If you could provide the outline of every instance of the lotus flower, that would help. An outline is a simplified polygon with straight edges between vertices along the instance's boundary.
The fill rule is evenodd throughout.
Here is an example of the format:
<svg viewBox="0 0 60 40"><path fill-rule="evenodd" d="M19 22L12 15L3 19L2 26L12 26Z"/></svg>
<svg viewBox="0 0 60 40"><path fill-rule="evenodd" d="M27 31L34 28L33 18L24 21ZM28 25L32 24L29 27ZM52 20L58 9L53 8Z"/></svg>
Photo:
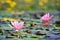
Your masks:
<svg viewBox="0 0 60 40"><path fill-rule="evenodd" d="M23 24L24 26L24 22L23 21L17 22L19 21L13 21L15 22L11 22L12 26L12 28L13 28L17 31L18 31L24 27Z"/></svg>
<svg viewBox="0 0 60 40"><path fill-rule="evenodd" d="M45 22L49 22L53 16L54 15L50 16L49 12L48 14L46 14L42 17L41 18L42 21Z"/></svg>

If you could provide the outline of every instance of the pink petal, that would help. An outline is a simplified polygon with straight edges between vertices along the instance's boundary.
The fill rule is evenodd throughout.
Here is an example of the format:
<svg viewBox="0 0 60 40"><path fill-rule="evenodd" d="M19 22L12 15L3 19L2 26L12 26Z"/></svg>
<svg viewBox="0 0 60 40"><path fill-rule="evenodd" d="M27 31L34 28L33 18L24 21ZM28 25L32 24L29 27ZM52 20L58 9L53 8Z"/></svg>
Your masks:
<svg viewBox="0 0 60 40"><path fill-rule="evenodd" d="M14 21L14 25L17 27L19 23L17 22L19 21Z"/></svg>
<svg viewBox="0 0 60 40"><path fill-rule="evenodd" d="M49 18L50 15L48 14L50 13L46 14L42 17L41 16L41 20L49 20L50 16Z"/></svg>
<svg viewBox="0 0 60 40"><path fill-rule="evenodd" d="M53 16L53 15L50 17L50 20Z"/></svg>
<svg viewBox="0 0 60 40"><path fill-rule="evenodd" d="M19 22L17 21L12 22L10 23L12 24L14 29L17 31L23 28L24 26L24 22L23 21Z"/></svg>
<svg viewBox="0 0 60 40"><path fill-rule="evenodd" d="M17 28L17 23L15 21L13 22L10 23L14 26L12 26L14 29Z"/></svg>
<svg viewBox="0 0 60 40"><path fill-rule="evenodd" d="M21 21L18 26L19 26L19 27L21 30L24 26L24 22Z"/></svg>
<svg viewBox="0 0 60 40"><path fill-rule="evenodd" d="M14 22L12 22L10 23L14 26L11 27L16 28L16 26Z"/></svg>
<svg viewBox="0 0 60 40"><path fill-rule="evenodd" d="M41 18L42 21L51 21L49 20L53 17L51 15L51 18L49 14L50 13L46 14L42 17Z"/></svg>

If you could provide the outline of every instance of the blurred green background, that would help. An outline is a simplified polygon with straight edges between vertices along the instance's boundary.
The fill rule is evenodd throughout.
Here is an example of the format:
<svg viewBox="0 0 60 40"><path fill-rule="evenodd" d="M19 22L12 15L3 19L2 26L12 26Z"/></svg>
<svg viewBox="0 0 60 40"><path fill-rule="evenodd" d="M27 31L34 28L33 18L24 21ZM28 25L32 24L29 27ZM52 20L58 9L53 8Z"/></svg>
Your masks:
<svg viewBox="0 0 60 40"><path fill-rule="evenodd" d="M23 11L21 10L28 11L34 11L47 10L60 10L60 0L0 0L0 10L8 10L6 11L16 10Z"/></svg>

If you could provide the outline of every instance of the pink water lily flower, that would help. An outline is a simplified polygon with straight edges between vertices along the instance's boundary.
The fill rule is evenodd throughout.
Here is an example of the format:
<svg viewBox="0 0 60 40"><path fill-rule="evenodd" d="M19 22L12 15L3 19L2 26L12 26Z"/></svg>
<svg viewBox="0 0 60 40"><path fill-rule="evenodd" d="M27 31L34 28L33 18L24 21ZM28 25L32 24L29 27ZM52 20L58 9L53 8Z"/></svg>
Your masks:
<svg viewBox="0 0 60 40"><path fill-rule="evenodd" d="M49 12L48 14L46 14L42 17L41 18L42 21L45 22L49 22L53 16L54 15L50 16Z"/></svg>
<svg viewBox="0 0 60 40"><path fill-rule="evenodd" d="M17 31L18 31L24 27L24 22L23 21L17 22L19 21L13 21L15 22L11 22L12 26L12 28L13 28Z"/></svg>

